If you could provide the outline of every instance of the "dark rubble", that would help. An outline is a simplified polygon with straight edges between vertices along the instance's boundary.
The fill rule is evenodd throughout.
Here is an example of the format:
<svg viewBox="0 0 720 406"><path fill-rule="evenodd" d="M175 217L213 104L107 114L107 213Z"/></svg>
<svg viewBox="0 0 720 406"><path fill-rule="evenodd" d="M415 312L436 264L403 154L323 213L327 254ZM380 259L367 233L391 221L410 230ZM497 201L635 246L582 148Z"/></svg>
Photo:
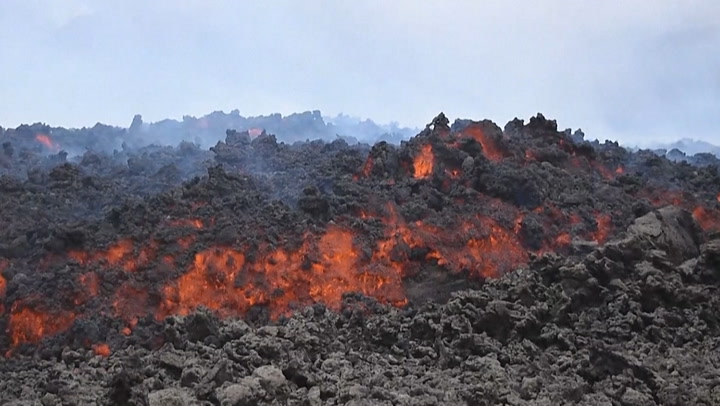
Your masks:
<svg viewBox="0 0 720 406"><path fill-rule="evenodd" d="M689 213L669 206L641 217L616 239L577 260L551 255L538 259L525 268L487 282L481 289L456 292L445 304L425 303L399 310L353 294L345 297L341 311L333 312L320 305L309 307L277 325L253 326L239 319L219 320L211 313L203 310L184 318L171 317L160 327L165 344L157 351L134 347L121 348L105 359L89 351L65 348L58 359L12 358L3 362L0 387L4 404L18 398L39 400L44 404L231 405L270 404L447 405L543 405L572 404L591 405L716 404L720 399L717 380L719 363L717 352L720 322L717 316L720 240L705 241Z"/></svg>
<svg viewBox="0 0 720 406"><path fill-rule="evenodd" d="M712 404L716 403L717 273L720 256L720 180L717 165L696 166L673 162L646 151L631 153L613 143L588 143L541 116L510 122L502 129L490 121L457 120L452 126L442 113L414 138L401 144L349 145L343 140L285 144L272 134L230 130L210 151L185 142L177 147L126 148L112 153L88 151L73 160L61 151L48 155L29 138L5 144L0 200L5 231L0 238L0 348L7 356L0 364L0 402L23 404L426 404Z"/></svg>

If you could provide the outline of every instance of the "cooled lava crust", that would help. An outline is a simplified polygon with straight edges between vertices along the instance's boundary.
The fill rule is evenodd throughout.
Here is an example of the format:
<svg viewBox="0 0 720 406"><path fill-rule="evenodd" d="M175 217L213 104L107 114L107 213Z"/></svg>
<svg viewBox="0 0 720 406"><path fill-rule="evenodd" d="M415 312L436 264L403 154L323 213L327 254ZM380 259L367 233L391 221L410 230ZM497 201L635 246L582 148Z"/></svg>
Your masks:
<svg viewBox="0 0 720 406"><path fill-rule="evenodd" d="M89 151L75 161L62 151L63 140L27 127L3 133L0 187L0 352L0 402L43 400L43 404L588 404L719 404L718 377L720 242L720 178L716 161L702 166L671 162L648 151L632 153L613 143L594 144L579 140L539 114L526 123L514 119L502 129L490 121L449 121L441 113L424 131L401 145L348 146L344 141L283 144L272 135L228 130L226 139L207 151L186 143L176 147L149 147L106 154Z"/></svg>

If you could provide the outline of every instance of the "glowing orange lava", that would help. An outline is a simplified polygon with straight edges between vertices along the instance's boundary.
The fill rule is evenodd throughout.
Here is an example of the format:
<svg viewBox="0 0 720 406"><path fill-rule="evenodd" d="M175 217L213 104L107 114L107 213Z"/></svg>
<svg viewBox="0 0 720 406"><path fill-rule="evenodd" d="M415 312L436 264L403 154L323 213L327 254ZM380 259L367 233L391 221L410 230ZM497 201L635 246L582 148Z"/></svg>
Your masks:
<svg viewBox="0 0 720 406"><path fill-rule="evenodd" d="M2 302L2 301L4 297L7 285L7 283L2 273L7 266L7 262L1 259L0 260L0 314L4 314L4 306Z"/></svg>
<svg viewBox="0 0 720 406"><path fill-rule="evenodd" d="M262 134L263 130L262 128L252 128L248 130L249 137L253 139L258 137L258 136Z"/></svg>
<svg viewBox="0 0 720 406"><path fill-rule="evenodd" d="M360 174L361 176L366 178L369 177L372 172L374 165L374 161L371 156L369 156L364 164ZM355 180L357 180L357 176L356 175Z"/></svg>
<svg viewBox="0 0 720 406"><path fill-rule="evenodd" d="M450 178L455 179L459 179L461 176L462 178L462 170L458 169L456 169L448 170L450 169L446 170L446 173Z"/></svg>
<svg viewBox="0 0 720 406"><path fill-rule="evenodd" d="M75 315L68 312L41 312L26 306L20 305L17 301L11 310L8 325L8 332L10 336L12 346L15 347L24 343L33 343L37 342L46 336L57 334L68 329L73 323L75 319Z"/></svg>
<svg viewBox="0 0 720 406"><path fill-rule="evenodd" d="M606 242L612 228L612 224L611 217L606 214L597 214L596 217L597 229L592 235L592 239L600 244L602 244Z"/></svg>
<svg viewBox="0 0 720 406"><path fill-rule="evenodd" d="M234 287L235 277L245 263L243 254L229 249L211 248L195 254L194 262L189 271L180 277L175 284L166 286L163 290L164 299L158 314L159 320L174 313L185 315L201 305L216 311L221 311L227 315L234 310L241 313L247 310L253 303L245 305L246 299L236 296Z"/></svg>
<svg viewBox="0 0 720 406"><path fill-rule="evenodd" d="M153 259L158 245L156 241L151 242L136 255L134 246L131 239L123 239L114 244L109 246L106 250L90 253L83 251L72 251L68 253L68 256L82 265L88 265L94 263L105 262L112 266L119 266L128 272L132 272L136 271L138 267L145 265Z"/></svg>
<svg viewBox="0 0 720 406"><path fill-rule="evenodd" d="M90 299L97 296L99 292L99 278L95 272L89 272L79 276L79 284L84 287L83 292L78 294L74 301L75 305L80 305L86 302Z"/></svg>
<svg viewBox="0 0 720 406"><path fill-rule="evenodd" d="M623 166L618 166L615 171L615 172L617 175L621 175L625 173L625 170Z"/></svg>
<svg viewBox="0 0 720 406"><path fill-rule="evenodd" d="M111 352L111 350L108 344L102 343L97 344L93 345L93 350L95 354L99 356L106 357L110 356Z"/></svg>
<svg viewBox="0 0 720 406"><path fill-rule="evenodd" d="M477 277L492 277L513 269L527 262L527 255L515 234L501 227L493 219L477 216L461 224L450 231L418 221L408 225L397 212L393 205L388 205L386 217L383 221L387 229L385 239L378 242L372 261L377 266L386 266L401 277L408 273L408 250L415 248L430 248L425 258L434 260L440 265L454 273L466 271Z"/></svg>
<svg viewBox="0 0 720 406"><path fill-rule="evenodd" d="M359 251L354 245L352 232L331 226L319 240L315 241L310 235L300 249L290 252L280 249L267 251L252 263L247 263L244 254L230 248L214 247L197 253L190 269L174 282L165 286L162 291L162 302L156 314L158 320L173 314L186 315L199 306L203 306L213 310L222 316L245 314L253 305L264 304L269 308L271 317L276 318L289 312L295 305L321 302L334 309L339 309L343 293L355 291L393 303L405 300L399 275L387 275L383 272L375 272L360 261Z"/></svg>
<svg viewBox="0 0 720 406"><path fill-rule="evenodd" d="M414 174L415 178L419 179L428 178L432 174L434 167L434 162L435 158L433 152L431 144L427 144L422 146L420 153L414 158L413 164L414 170Z"/></svg>
<svg viewBox="0 0 720 406"><path fill-rule="evenodd" d="M202 220L198 219L180 219L178 220L174 220L170 222L170 226L175 227L189 227L197 229L203 229L204 227Z"/></svg>
<svg viewBox="0 0 720 406"><path fill-rule="evenodd" d="M693 216L700 226L704 231L720 230L720 212L716 210L710 210L700 206L701 207L696 207L693 211Z"/></svg>
<svg viewBox="0 0 720 406"><path fill-rule="evenodd" d="M52 150L58 150L59 146L55 144L49 136L44 134L37 134L35 137L36 140L48 148Z"/></svg>
<svg viewBox="0 0 720 406"><path fill-rule="evenodd" d="M556 237L555 241L557 245L564 246L570 245L571 241L571 237L570 234L566 233L562 233Z"/></svg>
<svg viewBox="0 0 720 406"><path fill-rule="evenodd" d="M484 155L491 161L497 162L503 159L504 155L494 140L486 135L482 129L482 128L477 125L471 124L462 131L462 135L470 137L476 140L482 146Z"/></svg>

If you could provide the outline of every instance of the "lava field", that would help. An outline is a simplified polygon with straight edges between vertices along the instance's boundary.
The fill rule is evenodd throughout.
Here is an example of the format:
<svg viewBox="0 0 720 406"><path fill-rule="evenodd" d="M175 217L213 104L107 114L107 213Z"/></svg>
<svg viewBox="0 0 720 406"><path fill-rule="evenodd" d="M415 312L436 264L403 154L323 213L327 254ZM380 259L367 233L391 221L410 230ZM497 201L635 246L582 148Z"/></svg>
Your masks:
<svg viewBox="0 0 720 406"><path fill-rule="evenodd" d="M614 143L589 142L540 115L500 127L491 121L449 120L441 113L419 134L402 143L348 144L346 140L293 142L257 128L228 128L224 140L207 149L195 143L103 149L104 140L140 139L137 130L98 126L73 132L37 125L0 131L0 354L0 404L17 405L499 405L720 405L720 160L704 156L701 163L673 162L650 151L631 152Z"/></svg>

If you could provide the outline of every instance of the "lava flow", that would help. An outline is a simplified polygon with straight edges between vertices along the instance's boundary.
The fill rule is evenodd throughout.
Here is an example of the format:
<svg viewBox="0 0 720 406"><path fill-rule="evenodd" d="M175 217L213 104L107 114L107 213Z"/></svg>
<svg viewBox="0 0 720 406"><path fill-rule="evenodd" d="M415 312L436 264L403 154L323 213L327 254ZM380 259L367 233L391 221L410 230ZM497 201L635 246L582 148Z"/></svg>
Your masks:
<svg viewBox="0 0 720 406"><path fill-rule="evenodd" d="M711 171L685 183L670 174L643 175L656 161L627 160L617 146L576 145L550 121L537 117L530 126L515 122L510 135L489 121L455 124L452 131L442 115L415 138L398 146L383 143L363 150L336 143L329 147L287 146L264 132L230 133L210 151L196 151L187 146L166 155L175 161L152 167L163 154L123 160L121 169L104 169L102 159L86 155L82 165L63 163L46 176L34 174L28 187L7 183L7 194L17 207L43 208L42 216L18 209L2 216L13 221L11 238L0 237L0 247L8 258L0 258L0 320L8 335L0 340L0 350L15 349L64 332L91 331L94 342L83 345L103 357L124 340L156 330L167 317L188 315L203 307L222 317L257 318L265 322L277 321L308 305L322 304L334 311L342 310L346 294L359 293L385 304L400 306L439 298L414 287L430 282L457 289L528 266L532 259L545 254L584 255L624 230L636 217L668 204L686 208L707 233L720 228ZM171 183L195 153L199 158L193 163L208 174ZM41 133L35 140L52 149L59 144ZM88 214L87 221L66 220L67 212Z"/></svg>
<svg viewBox="0 0 720 406"><path fill-rule="evenodd" d="M48 135L42 134L37 134L35 137L36 141L37 141L42 144L49 149L55 151L59 150L59 146L55 143L52 140Z"/></svg>
<svg viewBox="0 0 720 406"><path fill-rule="evenodd" d="M432 173L434 169L434 162L435 160L431 144L426 144L421 147L420 153L415 157L413 163L414 173L415 177L419 179L428 178Z"/></svg>

